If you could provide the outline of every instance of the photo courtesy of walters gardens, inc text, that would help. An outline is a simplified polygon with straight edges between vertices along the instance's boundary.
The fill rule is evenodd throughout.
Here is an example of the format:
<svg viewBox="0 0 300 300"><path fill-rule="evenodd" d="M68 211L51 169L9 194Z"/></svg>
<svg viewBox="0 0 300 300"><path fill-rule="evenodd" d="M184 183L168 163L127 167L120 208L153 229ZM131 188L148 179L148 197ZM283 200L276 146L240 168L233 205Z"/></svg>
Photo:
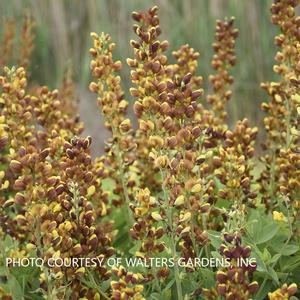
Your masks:
<svg viewBox="0 0 300 300"><path fill-rule="evenodd" d="M116 0L47 0L16 1L0 0L0 181L0 300L300 300L300 0L160 0L156 1Z"/></svg>

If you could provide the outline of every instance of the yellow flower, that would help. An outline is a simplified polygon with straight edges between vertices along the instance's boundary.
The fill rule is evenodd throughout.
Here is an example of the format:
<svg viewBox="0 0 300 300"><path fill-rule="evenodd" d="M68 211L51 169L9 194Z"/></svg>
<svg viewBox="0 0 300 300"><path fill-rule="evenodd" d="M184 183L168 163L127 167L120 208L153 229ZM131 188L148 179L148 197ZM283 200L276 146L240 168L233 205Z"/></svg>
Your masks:
<svg viewBox="0 0 300 300"><path fill-rule="evenodd" d="M283 213L277 211L273 211L273 218L275 221L286 222L287 222L287 220Z"/></svg>
<svg viewBox="0 0 300 300"><path fill-rule="evenodd" d="M89 197L93 195L94 195L94 194L96 191L96 189L94 185L90 186L87 190L87 197Z"/></svg>
<svg viewBox="0 0 300 300"><path fill-rule="evenodd" d="M152 212L151 214L152 218L156 221L161 221L162 219L161 215L157 212Z"/></svg>
<svg viewBox="0 0 300 300"><path fill-rule="evenodd" d="M281 289L278 289L272 293L268 293L269 300L288 300L289 298L288 294L287 293L283 294L282 293Z"/></svg>
<svg viewBox="0 0 300 300"><path fill-rule="evenodd" d="M177 197L174 203L175 206L179 206L183 204L185 199L184 200L184 196L182 195L181 195Z"/></svg>

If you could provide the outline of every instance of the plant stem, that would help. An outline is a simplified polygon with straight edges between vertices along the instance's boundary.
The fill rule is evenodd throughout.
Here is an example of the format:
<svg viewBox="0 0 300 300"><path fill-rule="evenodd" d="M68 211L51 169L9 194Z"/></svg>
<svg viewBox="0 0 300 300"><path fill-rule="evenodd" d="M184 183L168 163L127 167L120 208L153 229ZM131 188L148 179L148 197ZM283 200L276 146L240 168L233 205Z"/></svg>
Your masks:
<svg viewBox="0 0 300 300"><path fill-rule="evenodd" d="M49 269L43 265L42 266L42 270L45 275L47 290L47 300L56 300L57 298L55 293L53 293L51 278L49 278ZM42 259L44 256L44 250L41 241L42 237L41 236L40 222L38 218L36 220L36 228L35 233L37 245L36 244L37 248L41 254ZM54 296L55 294L55 298L53 298Z"/></svg>
<svg viewBox="0 0 300 300"><path fill-rule="evenodd" d="M117 141L115 145L116 155L117 158L117 162L119 166L119 179L121 182L122 187L126 205L128 209L127 218L130 224L134 223L134 221L131 214L129 210L129 206L130 202L128 190L127 185L127 183L125 179L125 172L123 164L123 161L119 144L119 142ZM116 137L117 140L119 139L116 131L114 127L112 127L113 138L114 137Z"/></svg>
<svg viewBox="0 0 300 300"><path fill-rule="evenodd" d="M183 300L182 289L181 285L180 274L178 266L176 260L175 263L174 267L175 279L177 291L177 294L178 300ZM172 255L175 259L176 257L176 245L173 237L171 236L172 251Z"/></svg>
<svg viewBox="0 0 300 300"><path fill-rule="evenodd" d="M204 212L202 215L202 224L203 228L207 233L207 229L206 216ZM209 260L210 257L209 250L208 251L208 246L206 245L204 247L206 256Z"/></svg>
<svg viewBox="0 0 300 300"><path fill-rule="evenodd" d="M183 300L182 289L181 285L180 274L178 266L176 259L177 259L176 245L175 240L175 235L173 231L173 222L172 207L167 206L167 216L168 226L170 229L171 234L167 236L171 239L170 240L172 257L173 257L175 263L174 266L175 284L176 282L177 296L178 300ZM161 174L162 178L162 187L164 198L165 203L163 204L167 205L168 203L168 195L167 191L165 187L165 178L164 173L162 169L160 169Z"/></svg>
<svg viewBox="0 0 300 300"><path fill-rule="evenodd" d="M97 284L93 275L89 270L88 272L89 278L91 281L93 285L93 286L101 296L102 297L107 300L108 300L112 299L110 298L100 289L99 284Z"/></svg>

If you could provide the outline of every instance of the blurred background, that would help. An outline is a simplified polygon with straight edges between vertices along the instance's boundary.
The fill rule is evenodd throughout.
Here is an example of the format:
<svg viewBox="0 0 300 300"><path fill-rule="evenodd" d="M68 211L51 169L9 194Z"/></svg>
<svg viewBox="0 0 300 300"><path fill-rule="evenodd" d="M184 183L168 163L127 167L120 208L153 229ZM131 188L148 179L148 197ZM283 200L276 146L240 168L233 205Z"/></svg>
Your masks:
<svg viewBox="0 0 300 300"><path fill-rule="evenodd" d="M211 71L210 62L212 55L211 45L214 38L215 20L221 18L235 16L236 20L236 25L240 33L237 43L237 50L238 62L233 71L235 77L234 96L228 105L229 115L229 125L233 126L236 120L246 117L250 120L251 124L261 127L263 115L260 109L260 103L266 100L266 96L259 86L260 82L273 80L274 75L272 71L273 59L276 49L273 43L274 36L277 32L277 28L270 23L270 10L271 0L160 0L156 1L128 0L4 0L0 2L0 16L2 24L8 19L14 20L19 28L24 12L31 14L36 21L35 34L35 43L30 70L32 82L42 85L47 85L53 88L59 87L65 70L68 66L72 66L79 100L79 105L81 117L85 124L86 134L90 134L94 140L94 152L103 151L102 141L106 138L107 134L103 128L100 113L96 106L96 97L87 90L90 79L89 70L89 58L88 50L91 46L90 31L109 33L116 44L115 58L121 60L124 67L122 71L124 89L129 100L128 90L130 86L129 69L126 65L126 58L134 55L128 41L133 38L131 12L135 10L147 9L155 4L159 6L159 13L163 34L162 38L169 40L171 46L168 53L172 62L171 52L178 49L181 45L187 43L200 52L199 72L204 78L204 88L208 91L208 76Z"/></svg>

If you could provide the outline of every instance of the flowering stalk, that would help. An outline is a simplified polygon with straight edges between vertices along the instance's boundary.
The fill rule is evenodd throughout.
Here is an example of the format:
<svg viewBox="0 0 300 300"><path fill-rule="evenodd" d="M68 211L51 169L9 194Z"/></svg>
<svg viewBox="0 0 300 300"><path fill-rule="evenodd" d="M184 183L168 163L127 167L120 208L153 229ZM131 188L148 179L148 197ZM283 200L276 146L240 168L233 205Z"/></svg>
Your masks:
<svg viewBox="0 0 300 300"><path fill-rule="evenodd" d="M274 66L274 72L280 76L280 81L262 84L262 88L266 90L271 99L270 103L262 103L262 109L269 114L264 118L264 123L267 133L267 140L263 147L270 150L262 159L267 168L262 172L260 180L261 188L261 192L265 195L263 199L271 211L272 209L280 204L276 200L281 198L280 193L287 195L295 208L296 217L299 211L297 201L295 201L296 196L299 192L299 183L294 179L295 163L298 159L299 143L299 113L297 109L300 103L299 92L300 75L299 54L299 34L296 29L299 25L299 17L296 16L295 10L300 1L285 1L283 0L274 2L271 9L272 15L272 23L278 25L282 33L275 37L275 44L281 49L276 54L275 59L278 64Z"/></svg>
<svg viewBox="0 0 300 300"><path fill-rule="evenodd" d="M208 299L220 299L218 298L229 300L253 300L252 295L255 294L259 287L257 282L251 280L251 279L256 268L256 264L250 265L244 265L241 263L242 259L246 260L250 257L251 251L251 247L243 245L239 232L229 233L225 232L223 235L224 243L220 247L219 251L222 256L230 261L230 266L217 271L216 278L216 287L211 290L204 289L203 292Z"/></svg>
<svg viewBox="0 0 300 300"><path fill-rule="evenodd" d="M14 21L9 19L4 21L3 37L2 38L0 49L0 65L1 69L5 66L12 60L14 47L13 49L13 41L15 37L16 33L16 25Z"/></svg>
<svg viewBox="0 0 300 300"><path fill-rule="evenodd" d="M236 58L234 50L235 44L235 40L238 35L238 30L234 28L234 18L223 21L218 20L217 23L215 37L216 42L212 45L215 52L211 64L216 73L210 76L209 79L213 89L213 94L207 96L207 102L211 104L212 110L215 116L215 124L218 125L223 124L226 118L227 114L225 108L226 103L230 98L232 94L231 90L229 88L233 81L233 77L229 73L229 69L236 64Z"/></svg>
<svg viewBox="0 0 300 300"><path fill-rule="evenodd" d="M25 14L23 18L23 23L22 30L20 36L20 47L19 49L20 55L18 59L18 65L23 67L26 69L30 68L31 57L34 47L34 38L35 36L33 32L35 27L35 22L30 15L26 14Z"/></svg>
<svg viewBox="0 0 300 300"><path fill-rule="evenodd" d="M110 42L110 36L103 33L99 36L95 33L91 33L94 43L94 48L89 49L93 59L90 65L92 74L97 81L90 84L90 90L98 94L98 103L101 108L102 113L105 119L105 127L110 130L112 134L112 138L109 142L110 146L107 157L110 166L112 170L118 168L119 172L118 176L114 178L116 182L116 186L115 191L119 191L121 202L123 197L126 205L129 205L130 197L128 189L130 184L134 186L134 182L130 181L127 175L128 169L134 171L134 150L136 145L131 134L131 123L129 119L125 118L125 115L128 103L123 97L124 94L121 88L120 77L115 73L120 71L121 67L121 61L114 62L112 58L112 52L116 45ZM113 170L110 176L115 176Z"/></svg>

